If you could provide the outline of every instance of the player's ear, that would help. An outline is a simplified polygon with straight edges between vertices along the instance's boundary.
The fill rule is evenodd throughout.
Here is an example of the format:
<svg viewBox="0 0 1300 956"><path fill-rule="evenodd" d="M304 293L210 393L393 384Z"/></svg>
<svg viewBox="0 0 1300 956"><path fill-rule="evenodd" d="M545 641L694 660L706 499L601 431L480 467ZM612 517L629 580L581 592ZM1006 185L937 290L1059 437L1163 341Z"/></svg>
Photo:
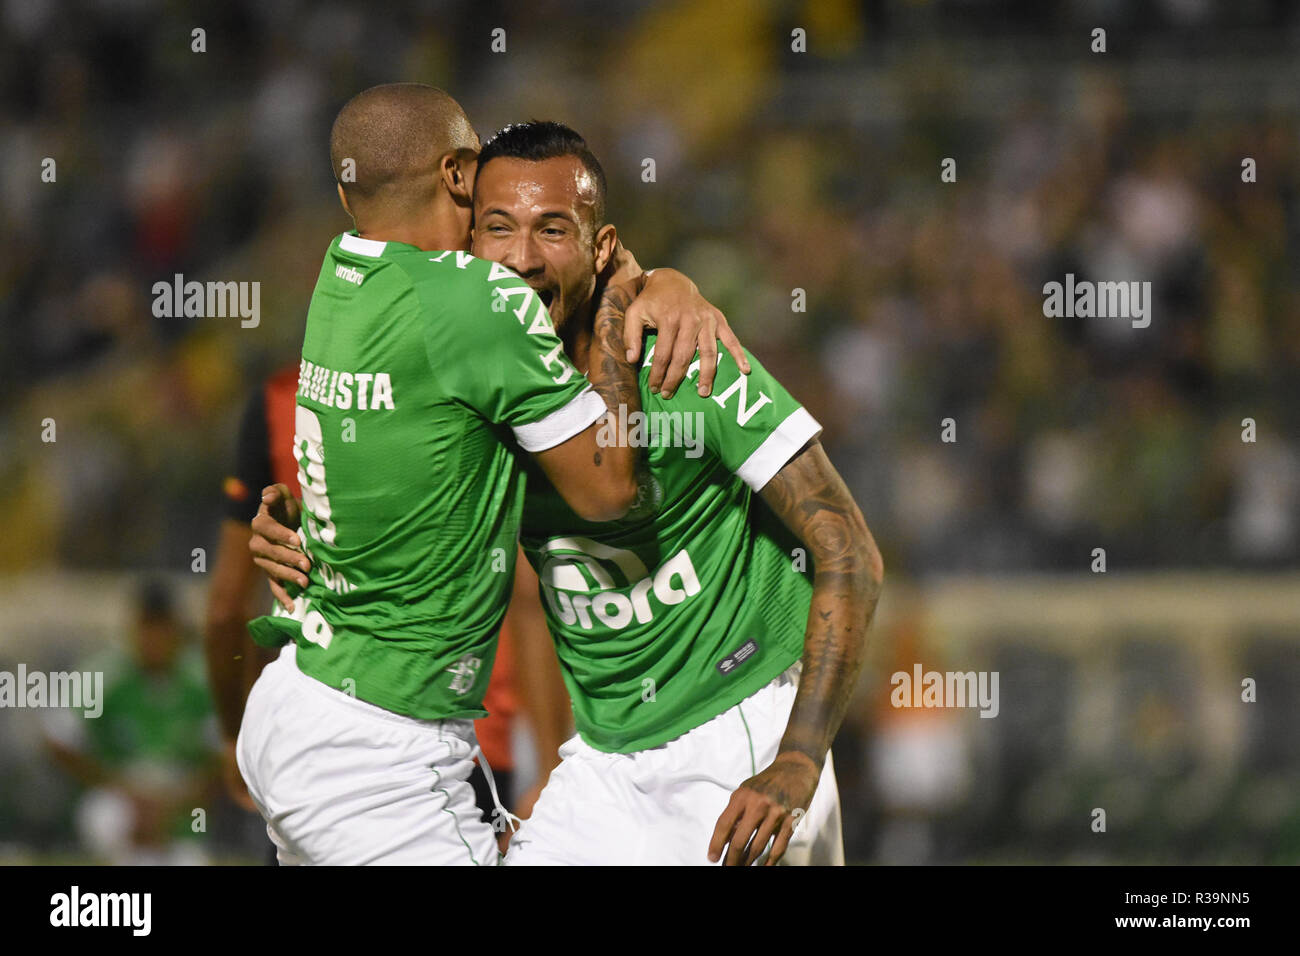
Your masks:
<svg viewBox="0 0 1300 956"><path fill-rule="evenodd" d="M341 203L346 213L355 221L355 216L350 208L346 195L341 183L336 183L337 192Z"/></svg>
<svg viewBox="0 0 1300 956"><path fill-rule="evenodd" d="M440 171L443 184L449 194L458 205L468 206L472 205L472 194L478 154L474 150L463 149L445 153L440 162Z"/></svg>
<svg viewBox="0 0 1300 956"><path fill-rule="evenodd" d="M614 254L617 243L617 237L616 230L613 224L607 224L597 231L594 243L595 254L594 265L594 272L598 275L602 273Z"/></svg>

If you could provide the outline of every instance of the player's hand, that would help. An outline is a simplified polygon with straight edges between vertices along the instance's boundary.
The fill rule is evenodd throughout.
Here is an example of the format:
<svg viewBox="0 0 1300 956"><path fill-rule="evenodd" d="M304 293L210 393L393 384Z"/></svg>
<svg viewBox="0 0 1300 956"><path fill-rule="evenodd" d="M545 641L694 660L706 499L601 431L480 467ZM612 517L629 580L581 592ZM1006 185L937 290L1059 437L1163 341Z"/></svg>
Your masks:
<svg viewBox="0 0 1300 956"><path fill-rule="evenodd" d="M236 756L236 740L224 740L221 755L222 764L221 768L223 781L228 794L236 805L250 812L257 812L256 807L248 791L247 786L238 767Z"/></svg>
<svg viewBox="0 0 1300 956"><path fill-rule="evenodd" d="M774 834L776 839L765 865L775 865L785 853L799 818L809 806L820 776L820 771L809 756L795 752L782 752L764 771L746 781L735 791L717 823L709 848L709 860L716 863L727 848L724 866L749 866L760 856Z"/></svg>
<svg viewBox="0 0 1300 956"><path fill-rule="evenodd" d="M301 541L293 529L298 526L300 519L300 507L285 485L277 484L263 489L262 501L257 514L251 523L252 535L248 544L255 564L267 574L274 598L291 613L295 604L282 585L289 582L305 589L308 584L307 572L311 569L310 559L301 549Z"/></svg>
<svg viewBox="0 0 1300 956"><path fill-rule="evenodd" d="M656 269L646 274L644 288L627 309L623 331L628 361L635 364L640 356L644 332L648 329L657 329L657 343L648 382L652 392L662 392L665 398L671 398L683 380L698 347L700 363L697 391L702 398L710 395L715 377L718 358L717 343L720 339L743 373L748 375L751 369L740 343L722 313L702 297L694 282L674 269Z"/></svg>

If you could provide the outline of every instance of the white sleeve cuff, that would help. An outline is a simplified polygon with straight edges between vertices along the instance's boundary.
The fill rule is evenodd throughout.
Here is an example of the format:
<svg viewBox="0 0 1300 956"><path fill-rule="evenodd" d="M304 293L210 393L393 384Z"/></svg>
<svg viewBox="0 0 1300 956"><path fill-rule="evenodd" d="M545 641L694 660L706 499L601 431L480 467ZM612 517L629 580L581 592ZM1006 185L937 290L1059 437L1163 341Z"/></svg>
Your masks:
<svg viewBox="0 0 1300 956"><path fill-rule="evenodd" d="M755 492L760 491L808 441L820 435L822 427L803 407L799 407L778 426L735 472Z"/></svg>
<svg viewBox="0 0 1300 956"><path fill-rule="evenodd" d="M567 404L537 421L511 427L520 447L529 452L543 451L559 444L580 433L602 417L607 410L604 400L588 386Z"/></svg>

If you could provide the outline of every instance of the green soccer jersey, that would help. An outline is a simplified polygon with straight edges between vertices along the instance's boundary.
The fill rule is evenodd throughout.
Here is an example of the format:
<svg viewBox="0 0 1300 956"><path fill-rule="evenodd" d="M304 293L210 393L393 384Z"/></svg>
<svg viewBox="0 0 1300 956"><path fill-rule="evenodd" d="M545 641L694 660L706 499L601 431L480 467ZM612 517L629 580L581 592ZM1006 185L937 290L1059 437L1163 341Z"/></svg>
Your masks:
<svg viewBox="0 0 1300 956"><path fill-rule="evenodd" d="M589 523L575 515L541 473L531 467L521 537L526 554L539 574L548 624L555 639L578 730L589 745L607 752L630 752L660 745L711 719L758 690L800 658L812 590L810 576L791 555L799 543L755 495L805 443L820 433L820 426L751 355L752 373L744 377L728 354L722 353L712 397L700 398L691 382L698 374L698 357L676 394L669 400L648 390L651 344L639 373L644 413L627 415L629 442L646 448L655 501L644 511L614 523Z"/></svg>
<svg viewBox="0 0 1300 956"><path fill-rule="evenodd" d="M606 412L603 401L568 361L541 299L511 270L458 251L429 252L401 243L372 241L347 233L330 244L308 311L297 398L295 446L303 503L302 539L314 566L292 617L280 612L249 625L260 644L295 639L301 672L335 688L396 713L423 719L479 717L511 584L523 489L517 449L543 451L584 430Z"/></svg>

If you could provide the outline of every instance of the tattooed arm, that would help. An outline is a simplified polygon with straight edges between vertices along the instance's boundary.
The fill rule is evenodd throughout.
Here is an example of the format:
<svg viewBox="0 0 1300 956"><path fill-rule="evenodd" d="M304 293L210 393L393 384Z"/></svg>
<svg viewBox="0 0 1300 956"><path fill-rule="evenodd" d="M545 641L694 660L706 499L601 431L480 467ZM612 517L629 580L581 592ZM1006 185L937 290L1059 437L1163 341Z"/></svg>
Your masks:
<svg viewBox="0 0 1300 956"><path fill-rule="evenodd" d="M652 495L646 460L627 440L626 425L634 412L641 410L640 390L636 365L629 366L625 349L624 322L629 309L644 288L646 281L644 274L629 282L616 285L611 282L601 290L590 339L586 349L585 364L580 360L577 367L585 370L595 390L601 395L610 411L609 432L618 448L632 452L636 478L636 498L626 514L636 517L643 516L651 505ZM619 406L627 407L627 416L620 416ZM630 368L630 379L624 372Z"/></svg>
<svg viewBox="0 0 1300 956"><path fill-rule="evenodd" d="M729 843L726 865L750 865L760 855L773 835L777 837L766 864L776 864L784 853L798 821L794 810L806 811L816 789L828 750L843 718L863 663L868 629L883 581L883 563L871 534L852 496L816 440L791 459L761 491L762 498L809 550L815 564L814 587L806 632L799 689L774 763L738 787L717 825L708 851L715 863Z"/></svg>
<svg viewBox="0 0 1300 956"><path fill-rule="evenodd" d="M595 391L605 400L607 407L616 419L620 406L626 406L628 413L641 410L637 368L628 362L623 337L626 311L644 286L644 277L640 276L627 283L608 283L600 290L589 342L587 346L585 368L581 358L577 362L578 368L585 372ZM619 445L625 449L628 443L621 441Z"/></svg>
<svg viewBox="0 0 1300 956"><path fill-rule="evenodd" d="M565 342L579 370L585 372L595 392L602 398L609 413L580 433L551 448L532 454L560 495L579 516L590 521L611 521L622 517L637 503L639 449L630 445L623 433L631 412L641 410L636 368L628 362L622 342L623 314L636 291L636 285L607 285L597 307L589 341ZM626 406L628 414L619 416L619 405Z"/></svg>

